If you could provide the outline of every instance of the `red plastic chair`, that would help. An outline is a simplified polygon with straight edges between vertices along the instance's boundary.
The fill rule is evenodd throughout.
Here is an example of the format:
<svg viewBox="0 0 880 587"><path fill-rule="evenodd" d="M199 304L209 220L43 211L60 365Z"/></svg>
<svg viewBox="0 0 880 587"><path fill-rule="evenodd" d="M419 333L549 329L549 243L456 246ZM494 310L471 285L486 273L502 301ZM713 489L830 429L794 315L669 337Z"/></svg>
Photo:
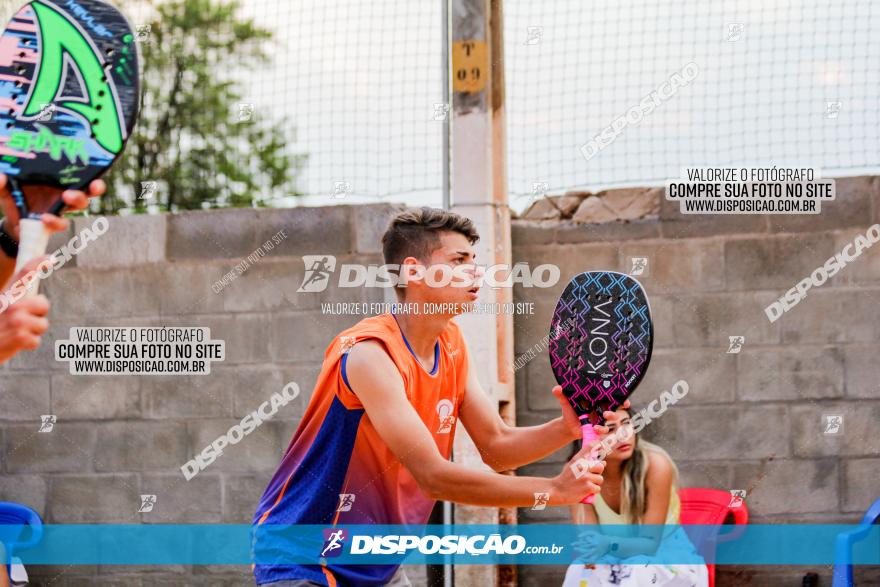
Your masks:
<svg viewBox="0 0 880 587"><path fill-rule="evenodd" d="M735 506L731 506L732 496L730 492L716 489L694 488L684 488L679 490L679 497L681 502L680 523L684 525L718 525L731 523L744 525L748 523L748 511L744 501ZM697 537L688 532L695 544L704 544L708 538L713 543L732 538L733 534L716 535L709 537ZM714 587L715 579L715 564L707 564L709 577L709 586Z"/></svg>

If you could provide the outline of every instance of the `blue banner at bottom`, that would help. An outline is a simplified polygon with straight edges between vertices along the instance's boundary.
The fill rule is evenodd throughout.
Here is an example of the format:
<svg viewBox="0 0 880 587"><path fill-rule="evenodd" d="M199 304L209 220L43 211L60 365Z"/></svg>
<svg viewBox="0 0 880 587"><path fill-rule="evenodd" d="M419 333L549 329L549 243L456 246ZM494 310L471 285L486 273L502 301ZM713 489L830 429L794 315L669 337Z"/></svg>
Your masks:
<svg viewBox="0 0 880 587"><path fill-rule="evenodd" d="M576 525L433 525L415 526L367 525L329 526L307 525L109 525L44 525L36 536L28 526L0 526L0 542L25 564L82 565L89 564L164 565L253 564L268 565L332 563L336 565L379 564L472 564L567 565L573 562L609 564L829 565L839 561L859 565L880 565L880 526L780 524L776 525L600 526Z"/></svg>

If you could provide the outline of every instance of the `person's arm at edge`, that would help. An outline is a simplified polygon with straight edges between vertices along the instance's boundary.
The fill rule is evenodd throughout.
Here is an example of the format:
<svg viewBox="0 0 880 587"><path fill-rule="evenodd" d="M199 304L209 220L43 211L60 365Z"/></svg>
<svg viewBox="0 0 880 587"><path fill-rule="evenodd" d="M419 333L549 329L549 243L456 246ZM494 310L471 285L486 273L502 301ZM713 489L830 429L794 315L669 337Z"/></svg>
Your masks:
<svg viewBox="0 0 880 587"><path fill-rule="evenodd" d="M378 341L367 340L357 344L349 352L346 367L347 380L363 405L367 415L383 440L416 480L423 492L432 498L465 504L492 507L525 507L534 505L535 493L549 493L551 505L563 505L577 502L586 495L597 492L602 480L598 472L604 469L604 463L594 465L586 475L577 476L567 464L556 478L514 477L468 468L460 464L449 462L439 452L433 438L407 399L402 379L386 351ZM580 458L587 454L585 449L574 458Z"/></svg>
<svg viewBox="0 0 880 587"><path fill-rule="evenodd" d="M41 295L26 299L19 299L24 292L14 286L4 291L0 290L0 364L4 363L20 352L27 350L35 350L41 342L41 336L49 329L49 323L47 317L49 310L49 303L45 296ZM36 268L47 257L35 258L21 270L17 277L23 280L25 275Z"/></svg>
<svg viewBox="0 0 880 587"><path fill-rule="evenodd" d="M15 259L8 256L0 250L0 290L5 290L8 283L11 279L15 265ZM1 583L0 587L2 587Z"/></svg>
<svg viewBox="0 0 880 587"><path fill-rule="evenodd" d="M0 208L3 212L6 232L15 240L19 239L18 224L19 220L18 214L7 186L8 180L6 174L0 174ZM62 191L62 197L67 209L72 211L87 209L89 198L100 197L106 190L106 183L99 179L91 182L88 187L89 193L79 190L66 190ZM0 250L0 290L5 289L13 275L16 259L9 257ZM42 214L41 219L51 233L65 231L69 225L67 220L51 214ZM52 188L39 187L38 189L41 193L52 192Z"/></svg>

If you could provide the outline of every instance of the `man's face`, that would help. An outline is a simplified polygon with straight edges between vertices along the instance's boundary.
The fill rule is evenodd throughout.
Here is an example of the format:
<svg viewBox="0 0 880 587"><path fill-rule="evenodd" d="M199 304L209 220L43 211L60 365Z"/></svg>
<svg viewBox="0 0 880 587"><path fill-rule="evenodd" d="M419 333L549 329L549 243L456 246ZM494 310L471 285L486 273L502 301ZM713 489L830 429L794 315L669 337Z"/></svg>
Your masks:
<svg viewBox="0 0 880 587"><path fill-rule="evenodd" d="M474 303L477 299L484 271L475 264L475 251L465 236L454 232L441 233L439 246L433 250L428 259L421 261L409 256L403 264L423 265L425 269L421 276L412 275L408 281L405 301L410 302L445 304L459 304L459 310L451 313L459 314L466 310L460 305Z"/></svg>

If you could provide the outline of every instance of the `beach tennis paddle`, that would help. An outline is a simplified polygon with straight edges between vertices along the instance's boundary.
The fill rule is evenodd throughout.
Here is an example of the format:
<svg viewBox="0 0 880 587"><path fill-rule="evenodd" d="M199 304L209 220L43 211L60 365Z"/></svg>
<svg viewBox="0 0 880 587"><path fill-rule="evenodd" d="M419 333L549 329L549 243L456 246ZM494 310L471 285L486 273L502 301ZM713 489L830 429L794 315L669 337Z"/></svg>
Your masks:
<svg viewBox="0 0 880 587"><path fill-rule="evenodd" d="M60 192L56 200L37 209L29 205L25 186L48 186L61 189L86 189L90 182L106 172L120 155L137 119L140 99L138 59L134 33L126 18L114 7L99 0L35 0L24 5L12 18L0 36L0 173L6 174L9 188L20 216L20 240L15 272L19 272L28 261L45 253L49 235L38 216L45 212L59 214L64 207ZM36 295L36 279L26 295Z"/></svg>
<svg viewBox="0 0 880 587"><path fill-rule="evenodd" d="M644 376L650 360L653 341L653 328L648 300L642 285L630 276L615 272L598 271L581 273L573 278L564 289L553 314L549 340L549 352L553 373L565 396L580 419L585 446L599 439L592 425L603 423L603 411L614 411L623 404ZM592 503L594 496L590 495L581 503Z"/></svg>

